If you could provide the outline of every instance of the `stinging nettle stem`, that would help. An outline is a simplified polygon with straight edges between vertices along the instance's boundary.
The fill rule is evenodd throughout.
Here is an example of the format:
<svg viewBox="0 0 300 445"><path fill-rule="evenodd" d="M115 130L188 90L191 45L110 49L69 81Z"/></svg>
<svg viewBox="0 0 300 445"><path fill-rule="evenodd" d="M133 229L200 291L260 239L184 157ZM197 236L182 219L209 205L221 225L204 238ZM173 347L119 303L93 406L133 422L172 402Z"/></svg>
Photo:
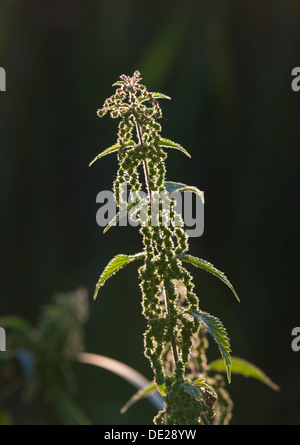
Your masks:
<svg viewBox="0 0 300 445"><path fill-rule="evenodd" d="M151 188L149 184L149 173L147 164L147 160L145 158L144 163L144 167L146 186L147 186L150 202L152 198L152 193ZM176 343L176 339L174 334L173 332L171 343L173 354L175 365L177 364L178 360L178 355ZM144 146L142 134L141 129L139 124L136 119L136 127L139 141L141 146ZM165 302L167 313L168 318L170 318L168 304L168 298L164 287L163 286L163 291Z"/></svg>
<svg viewBox="0 0 300 445"><path fill-rule="evenodd" d="M145 177L146 184L150 202L152 198L152 192L149 183L149 174L147 162L146 158L143 162ZM141 146L144 146L142 134L141 129L139 124L136 119L136 127L139 141Z"/></svg>
<svg viewBox="0 0 300 445"><path fill-rule="evenodd" d="M172 338L171 343L174 359L175 365L177 364L178 360L178 355L176 343L176 339L174 334L172 334ZM167 317L170 318L169 311L168 303L168 299L167 294L164 287L163 288L163 294L164 296L166 309L167 313Z"/></svg>

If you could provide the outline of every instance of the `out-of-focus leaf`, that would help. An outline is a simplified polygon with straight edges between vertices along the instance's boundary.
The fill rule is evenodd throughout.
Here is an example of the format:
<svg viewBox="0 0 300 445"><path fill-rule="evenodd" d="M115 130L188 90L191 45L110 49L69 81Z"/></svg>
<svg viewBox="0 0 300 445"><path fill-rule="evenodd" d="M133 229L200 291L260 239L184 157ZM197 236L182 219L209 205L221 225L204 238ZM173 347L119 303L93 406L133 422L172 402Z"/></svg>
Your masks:
<svg viewBox="0 0 300 445"><path fill-rule="evenodd" d="M90 364L110 371L118 375L122 378L130 383L135 387L139 389L145 388L151 384L144 376L134 369L123 363L105 356L89 353L83 352L78 355L78 361L82 363ZM163 400L160 394L156 392L147 395L152 404L159 410L163 410Z"/></svg>
<svg viewBox="0 0 300 445"><path fill-rule="evenodd" d="M182 2L176 3L174 2L175 7L171 9L167 19L163 23L161 27L153 35L153 37L144 51L141 58L142 59L137 62L144 79L151 79L151 84L153 88L158 89L162 83L166 80L172 69L173 65L178 58L183 46L184 41L190 30L190 11Z"/></svg>
<svg viewBox="0 0 300 445"><path fill-rule="evenodd" d="M19 363L22 369L24 374L28 377L30 377L34 376L36 369L36 358L32 352L23 348L18 348L15 352L15 357L16 359Z"/></svg>
<svg viewBox="0 0 300 445"><path fill-rule="evenodd" d="M91 425L90 421L75 402L68 396L61 391L57 391L55 399L56 401L55 408L56 406L56 411L59 417L62 424L65 425Z"/></svg>
<svg viewBox="0 0 300 445"><path fill-rule="evenodd" d="M231 357L231 372L237 374L243 375L245 377L251 377L260 381L276 391L280 391L280 387L275 383L260 369L256 366L249 362L244 359L237 357ZM222 359L218 359L208 364L211 371L226 372L226 368Z"/></svg>
<svg viewBox="0 0 300 445"><path fill-rule="evenodd" d="M9 413L3 410L0 410L0 425L13 425L13 422L11 417Z"/></svg>
<svg viewBox="0 0 300 445"><path fill-rule="evenodd" d="M17 316L2 316L4 317L0 317L0 326L5 329L10 329L21 332L26 333L26 334L30 332L32 328L32 325L27 321L21 317Z"/></svg>

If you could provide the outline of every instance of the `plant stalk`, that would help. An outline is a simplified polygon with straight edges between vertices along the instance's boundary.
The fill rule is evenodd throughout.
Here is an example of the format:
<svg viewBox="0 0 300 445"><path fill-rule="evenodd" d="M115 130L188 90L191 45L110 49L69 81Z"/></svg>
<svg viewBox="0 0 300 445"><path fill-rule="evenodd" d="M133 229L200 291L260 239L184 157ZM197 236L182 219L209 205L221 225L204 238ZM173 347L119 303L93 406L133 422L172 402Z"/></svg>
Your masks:
<svg viewBox="0 0 300 445"><path fill-rule="evenodd" d="M143 162L145 178L147 188L148 192L149 199L151 202L152 197L152 193L151 189L149 185L149 174L147 162L147 160L146 158ZM144 146L142 134L141 129L139 124L136 119L136 127L139 141L141 146Z"/></svg>
<svg viewBox="0 0 300 445"><path fill-rule="evenodd" d="M171 343L173 354L175 365L177 364L178 360L178 356L176 343L176 339L174 334L173 333ZM164 287L163 288L163 293L165 301L166 309L167 313L167 317L170 318L168 304L168 299L167 294Z"/></svg>
<svg viewBox="0 0 300 445"><path fill-rule="evenodd" d="M152 192L149 183L149 173L147 164L147 160L145 158L144 163L144 169L146 185L148 190L148 194L151 202L152 196ZM178 360L178 355L175 336L173 333L171 343L174 359L175 365L177 364ZM144 146L142 134L141 129L139 124L136 119L136 127L139 140L141 146ZM164 287L163 286L163 291L167 313L168 318L170 318L168 306L168 298Z"/></svg>

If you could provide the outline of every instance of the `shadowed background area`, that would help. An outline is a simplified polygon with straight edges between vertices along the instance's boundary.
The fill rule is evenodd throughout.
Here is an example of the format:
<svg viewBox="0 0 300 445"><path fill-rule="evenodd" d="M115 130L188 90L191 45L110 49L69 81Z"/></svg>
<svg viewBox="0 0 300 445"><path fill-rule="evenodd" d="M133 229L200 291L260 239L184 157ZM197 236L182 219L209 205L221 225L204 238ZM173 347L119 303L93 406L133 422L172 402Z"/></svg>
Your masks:
<svg viewBox="0 0 300 445"><path fill-rule="evenodd" d="M58 292L68 292L81 286L88 289L91 315L85 329L85 350L122 361L151 379L151 370L143 353L144 320L142 316L136 264L130 265L106 283L95 303L91 299L98 276L116 253L132 254L142 249L139 231L132 227L113 228L104 235L96 222L97 192L111 189L117 166L115 154L104 158L89 168L88 163L100 152L116 142L117 120L97 118L96 111L113 91L112 85L122 73L130 75L138 68L148 89L169 95L173 100L161 102L164 116L161 122L164 136L183 145L193 155L191 160L175 150L168 152L167 179L196 186L205 192L205 229L202 238L190 238L190 253L211 262L226 274L238 292L241 303L236 302L227 288L203 271L192 270L201 308L222 319L231 340L232 354L249 360L264 370L282 389L278 393L256 381L234 375L229 390L234 403L232 424L300 424L299 354L291 349L291 329L300 325L298 233L299 221L298 193L299 189L300 95L291 89L291 70L300 64L300 5L298 1L287 0L283 3L267 1L183 1L147 2L123 0L96 1L56 0L49 2L41 0L2 0L0 7L0 66L6 69L7 91L0 93L1 160L0 165L1 241L0 315L17 314L35 324L41 308ZM130 385L107 371L77 364L75 370L77 381L77 403L94 424L151 424L155 411L148 401L141 401L124 415L119 411L134 391ZM16 423L36 423L34 409L23 416L22 402L15 396L12 405ZM212 340L209 352L213 360L220 355Z"/></svg>

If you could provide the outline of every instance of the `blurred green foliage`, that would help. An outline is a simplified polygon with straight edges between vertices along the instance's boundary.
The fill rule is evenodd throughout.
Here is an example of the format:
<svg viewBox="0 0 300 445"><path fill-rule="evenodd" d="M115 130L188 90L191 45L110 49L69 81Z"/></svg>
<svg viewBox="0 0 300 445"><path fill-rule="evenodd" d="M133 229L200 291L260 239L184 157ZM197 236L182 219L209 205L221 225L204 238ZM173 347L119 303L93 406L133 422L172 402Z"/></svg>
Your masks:
<svg viewBox="0 0 300 445"><path fill-rule="evenodd" d="M77 360L77 355L84 350L84 333L83 326L88 320L88 314L89 310L86 290L82 288L70 293L55 295L54 301L42 307L36 327L32 325L19 316L8 316L0 317L0 324L8 331L6 351L1 354L0 367L0 410L4 406L0 420L0 424L15 423L24 423L20 406L24 409L30 405L33 409L29 422L34 423L90 424L73 399L76 393L76 383L73 368L73 362ZM13 398L17 392L17 403Z"/></svg>
<svg viewBox="0 0 300 445"><path fill-rule="evenodd" d="M299 423L299 358L290 346L292 328L299 325L298 271L299 209L297 197L299 177L300 106L299 95L291 90L291 70L300 64L300 3L296 0L281 2L241 1L235 0L142 2L126 0L52 0L2 0L0 6L0 66L6 69L8 91L0 93L0 152L1 246L0 315L18 314L31 323L36 323L41 306L50 302L53 294L82 286L92 295L97 278L109 258L120 251L129 254L139 251L139 236L133 228L113 228L104 236L95 221L97 192L111 187L117 162L110 158L90 170L87 165L100 151L110 145L114 122L99 121L95 112L112 91L111 84L122 73L131 75L138 68L150 90L163 91L173 99L164 105L163 135L182 144L192 156L192 161L173 151L167 159L168 179L193 184L205 192L205 229L203 237L190 240L191 253L205 258L227 273L241 298L239 306L224 296L223 287L204 274L198 278L201 308L222 317L231 339L233 354L245 357L259 366L281 387L281 393L270 392L256 383L233 377L230 392L235 405L232 423ZM103 291L101 299L91 305L90 319L86 329L86 348L128 363L151 379L151 371L143 354L142 335L144 331L136 269L129 267ZM118 411L131 395L131 388L106 372L78 366L75 371L79 383L78 394L81 405L94 424L150 423L154 412L146 402L122 417Z"/></svg>

